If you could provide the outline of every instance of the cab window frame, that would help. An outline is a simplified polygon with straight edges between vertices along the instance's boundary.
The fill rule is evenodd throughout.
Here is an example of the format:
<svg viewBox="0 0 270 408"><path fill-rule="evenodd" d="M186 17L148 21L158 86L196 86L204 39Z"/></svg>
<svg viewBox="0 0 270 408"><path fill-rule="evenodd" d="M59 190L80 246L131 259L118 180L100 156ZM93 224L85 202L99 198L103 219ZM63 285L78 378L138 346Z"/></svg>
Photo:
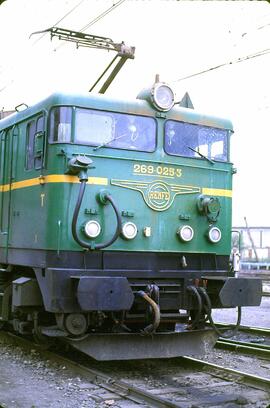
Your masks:
<svg viewBox="0 0 270 408"><path fill-rule="evenodd" d="M156 118L151 116L134 114L134 113L119 112L79 106L68 106L63 105L59 106L51 107L49 114L49 143L54 144L64 143L80 145L93 147L95 149L102 147L117 150L136 151L146 153L153 153L157 148L157 142L158 126ZM146 123L145 121L148 120L153 124L149 128L149 132L153 131L151 134L153 142L148 149L144 148L128 147L123 144L115 145L111 142L115 142L118 140L118 136L109 140L98 140L87 143L87 141L80 140L76 136L76 127L78 123L78 114L83 111L88 111L95 115L100 116L101 120L101 127L102 125L102 116L110 116L115 122L117 117L124 119L134 119L134 121L142 119L142 125ZM70 132L71 132L69 140L60 140L56 138L56 122L52 125L52 116L54 108L63 108L70 109L71 114L70 117ZM148 139L146 137L146 144ZM119 140L121 139L121 134Z"/></svg>
<svg viewBox="0 0 270 408"><path fill-rule="evenodd" d="M72 144L74 135L74 111L75 107L67 105L57 105L51 107L49 111L48 118L48 127L49 135L48 139L50 144L60 144L65 143ZM59 117L61 114L64 121L55 121L57 120L52 121L52 115L58 111ZM62 140L58 140L59 132L63 133L62 134ZM63 125L60 129L59 127L61 123ZM58 123L57 130L55 124Z"/></svg>
<svg viewBox="0 0 270 408"><path fill-rule="evenodd" d="M192 159L197 159L204 160L204 157L210 160L214 160L215 162L228 163L230 160L230 136L232 131L226 128L221 128L195 123L181 121L173 119L167 119L164 125L164 150L167 155L171 156L182 157ZM193 129L198 126L198 130L209 130L208 142L204 144L199 142L199 136L197 133L197 146L190 144L186 143L185 149L173 152L168 149L167 137L168 135L167 126L170 124L175 124L179 125L190 126L191 131L193 126ZM215 143L219 143L218 138L216 141L210 142L209 141L211 138L211 133L217 131L224 132L223 138L219 141L223 143L222 148L222 153L214 155L210 154L210 150L214 145ZM197 149L201 146L201 150ZM180 141L179 145L181 145L181 138Z"/></svg>
<svg viewBox="0 0 270 408"><path fill-rule="evenodd" d="M35 153L36 135L42 132L45 136L46 121L46 117L44 112L39 112L38 114L30 118L29 119L26 124L26 140L25 163L25 170L38 170L42 168L43 164L43 154L39 157L35 157ZM43 142L43 149L42 153L44 152L44 147L45 139Z"/></svg>

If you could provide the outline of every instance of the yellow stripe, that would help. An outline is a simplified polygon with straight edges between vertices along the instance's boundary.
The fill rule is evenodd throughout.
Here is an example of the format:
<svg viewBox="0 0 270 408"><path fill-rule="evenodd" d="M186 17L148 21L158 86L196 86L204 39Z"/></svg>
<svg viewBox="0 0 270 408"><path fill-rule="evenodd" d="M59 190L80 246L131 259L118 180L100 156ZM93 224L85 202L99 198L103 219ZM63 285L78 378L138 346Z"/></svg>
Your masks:
<svg viewBox="0 0 270 408"><path fill-rule="evenodd" d="M0 186L0 192L5 192L9 191L9 185L4 185Z"/></svg>
<svg viewBox="0 0 270 408"><path fill-rule="evenodd" d="M44 177L44 183L79 183L79 180L77 176L67 175L49 175ZM108 180L107 178L97 177L88 177L88 182L89 184L98 185L108 185Z"/></svg>
<svg viewBox="0 0 270 408"><path fill-rule="evenodd" d="M18 189L22 188L29 187L37 185L40 185L40 179L38 178L34 178L36 179L30 179L17 182L11 184L11 190Z"/></svg>
<svg viewBox="0 0 270 408"><path fill-rule="evenodd" d="M88 178L88 182L89 184L98 185L108 185L108 180L107 178L97 177L90 177Z"/></svg>
<svg viewBox="0 0 270 408"><path fill-rule="evenodd" d="M77 176L65 175L47 175L49 176L40 177L21 181L12 183L11 186L8 184L0 186L0 192L6 192L10 190L14 190L29 187L40 185L48 183L79 183L79 180ZM108 179L100 177L88 177L88 184L99 185L108 185Z"/></svg>
<svg viewBox="0 0 270 408"><path fill-rule="evenodd" d="M41 184L44 183L79 183L79 181L78 177L69 175L47 175L49 176L44 176L43 181Z"/></svg>
<svg viewBox="0 0 270 408"><path fill-rule="evenodd" d="M207 188L202 188L202 194L209 195L225 197L232 197L232 190L221 189Z"/></svg>
<svg viewBox="0 0 270 408"><path fill-rule="evenodd" d="M35 186L44 184L49 183L79 183L79 180L77 176L67 175L46 175L48 176L41 177L15 182L11 184L11 191L12 190ZM232 197L232 190L221 189L207 188L202 188L202 194L226 197ZM88 177L88 183L94 185L101 185L105 186L108 185L108 179L101 177ZM10 190L10 185L8 184L0 186L0 192L6 192Z"/></svg>

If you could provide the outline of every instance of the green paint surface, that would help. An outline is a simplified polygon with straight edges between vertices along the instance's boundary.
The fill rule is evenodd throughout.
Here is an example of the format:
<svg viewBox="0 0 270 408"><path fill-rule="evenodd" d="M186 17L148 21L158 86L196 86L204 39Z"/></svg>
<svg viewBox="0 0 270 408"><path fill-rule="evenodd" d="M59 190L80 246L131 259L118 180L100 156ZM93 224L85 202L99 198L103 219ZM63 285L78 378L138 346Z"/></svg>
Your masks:
<svg viewBox="0 0 270 408"><path fill-rule="evenodd" d="M121 237L107 250L120 251L151 251L229 254L231 242L231 210L232 164L223 162L210 163L202 158L187 158L166 155L163 148L164 122L168 119L219 127L231 130L231 122L202 114L189 109L176 107L159 119L157 113L146 101L122 102L99 96L66 96L58 94L53 96L33 107L0 121L0 132L1 138L0 157L0 248L5 251L9 248L23 248L79 251L83 249L74 241L71 232L71 221L79 190L79 181L76 176L65 178L68 159L79 154L90 155L95 168L89 170L88 175L94 183L88 182L78 221L78 230L84 240L88 240L81 228L90 219L98 221L101 226L101 235L94 241L97 243L107 241L114 233L116 226L115 215L110 205L101 205L97 198L102 189L109 190L122 214L123 223L131 221L136 224L138 231L136 238L130 241ZM106 146L95 151L91 146L64 144L49 144L48 139L48 128L45 129L44 160L44 168L25 170L26 136L27 123L43 112L46 120L51 107L56 105L77 106L150 116L156 119L157 127L157 150L152 153L113 149ZM207 191L214 198L216 193L221 203L221 210L217 222L213 223L222 231L222 240L216 244L210 243L206 237L210 222L205 215L198 211L197 202L201 194L208 195ZM184 225L190 225L194 231L194 239L190 242L182 242L177 234L178 229ZM151 230L151 236L145 236L144 231L149 226ZM39 176L45 177L39 182Z"/></svg>

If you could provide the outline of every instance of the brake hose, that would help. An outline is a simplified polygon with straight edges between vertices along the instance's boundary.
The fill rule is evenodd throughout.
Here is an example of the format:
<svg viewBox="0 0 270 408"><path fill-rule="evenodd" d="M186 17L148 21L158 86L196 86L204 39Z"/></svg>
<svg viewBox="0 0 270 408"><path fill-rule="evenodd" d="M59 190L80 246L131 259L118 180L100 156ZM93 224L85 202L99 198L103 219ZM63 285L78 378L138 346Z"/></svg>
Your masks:
<svg viewBox="0 0 270 408"><path fill-rule="evenodd" d="M196 297L198 305L198 311L194 320L193 322L192 320L191 328L194 329L195 329L201 317L202 307L202 301L197 289L195 286L190 285L190 286L187 287L187 291L188 290L194 293Z"/></svg>
<svg viewBox="0 0 270 408"><path fill-rule="evenodd" d="M91 249L91 250L102 249L107 247L114 243L119 236L121 232L122 228L122 222L120 214L114 201L112 197L109 193L105 194L104 199L110 202L114 210L116 217L117 221L117 225L116 230L113 236L108 242L96 244L94 243L89 244L80 239L77 233L77 223L78 217L86 187L86 179L80 179L81 185L80 183L80 188L79 193L74 211L72 221L72 234L74 239L78 244L84 248Z"/></svg>
<svg viewBox="0 0 270 408"><path fill-rule="evenodd" d="M224 338L229 338L236 334L238 330L241 323L241 315L242 311L240 306L238 306L238 315L236 325L229 328L227 329L232 330L232 334L226 334L226 335L219 330L216 326L211 315L212 311L212 307L210 298L205 289L201 287L198 287L197 289L204 299L206 303L206 311L207 317L211 325L218 335Z"/></svg>
<svg viewBox="0 0 270 408"><path fill-rule="evenodd" d="M159 307L156 302L143 291L138 291L137 294L137 296L141 297L152 306L154 313L154 319L153 323L152 323L143 329L141 333L144 335L148 335L154 333L160 323L160 311Z"/></svg>

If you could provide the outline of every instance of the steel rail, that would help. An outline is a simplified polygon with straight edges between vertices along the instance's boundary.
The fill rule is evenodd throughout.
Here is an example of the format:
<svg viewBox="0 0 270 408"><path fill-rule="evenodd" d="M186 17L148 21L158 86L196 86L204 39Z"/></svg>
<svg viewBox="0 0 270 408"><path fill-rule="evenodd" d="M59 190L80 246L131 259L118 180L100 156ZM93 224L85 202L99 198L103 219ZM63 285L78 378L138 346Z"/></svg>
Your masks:
<svg viewBox="0 0 270 408"><path fill-rule="evenodd" d="M270 328L262 327L251 326L241 325L238 330L240 332L247 332L251 334L255 334L260 335L270 336ZM231 324L221 323L216 323L215 321L215 325L225 330L229 330L231 326Z"/></svg>
<svg viewBox="0 0 270 408"><path fill-rule="evenodd" d="M45 350L40 346L27 339L18 336L12 333L0 331L0 337L22 347L27 348L36 349L42 356L48 360L52 360L64 365L75 372L96 385L119 396L124 399L127 399L140 405L147 403L149 407L172 408L181 408L183 404L179 404L158 396L148 391L145 391L140 388L106 374L98 370L86 367L68 358L62 356L51 351Z"/></svg>
<svg viewBox="0 0 270 408"><path fill-rule="evenodd" d="M270 360L270 345L266 345L248 342L235 340L225 339L221 337L217 341L215 345L215 348L232 351L237 352L241 352L245 354L249 354L259 356L266 357Z"/></svg>
<svg viewBox="0 0 270 408"><path fill-rule="evenodd" d="M28 340L17 336L12 333L0 332L0 337L5 338L9 341L26 349L36 349L39 353L41 357L58 363L73 371L76 375L80 375L85 380L90 382L110 392L123 399L129 400L140 405L146 405L152 407L168 407L183 408L183 402L174 402L165 398L161 397L150 391L144 390L115 377L107 374L95 369L90 368L80 364L73 360L53 352L41 349L39 346ZM204 361L189 357L181 357L174 360L190 364L201 371L205 372L213 377L225 379L227 381L239 383L254 388L269 392L270 384L270 380L245 373L213 364Z"/></svg>
<svg viewBox="0 0 270 408"><path fill-rule="evenodd" d="M182 405L170 401L135 386L111 376L107 375L100 371L86 367L67 358L61 357L62 360L66 365L73 366L80 369L84 374L87 374L92 382L100 387L118 395L123 398L131 400L131 401L139 404L143 404L147 403L149 407L150 406L164 408L170 407L171 408L181 408Z"/></svg>
<svg viewBox="0 0 270 408"><path fill-rule="evenodd" d="M269 392L270 386L270 379L263 377L258 376L248 373L233 369L225 367L199 359L187 356L185 356L179 358L179 359L187 362L208 372L210 375L227 379L229 379L225 377L230 377L230 381L233 375L233 381L238 383L243 384L265 391Z"/></svg>

